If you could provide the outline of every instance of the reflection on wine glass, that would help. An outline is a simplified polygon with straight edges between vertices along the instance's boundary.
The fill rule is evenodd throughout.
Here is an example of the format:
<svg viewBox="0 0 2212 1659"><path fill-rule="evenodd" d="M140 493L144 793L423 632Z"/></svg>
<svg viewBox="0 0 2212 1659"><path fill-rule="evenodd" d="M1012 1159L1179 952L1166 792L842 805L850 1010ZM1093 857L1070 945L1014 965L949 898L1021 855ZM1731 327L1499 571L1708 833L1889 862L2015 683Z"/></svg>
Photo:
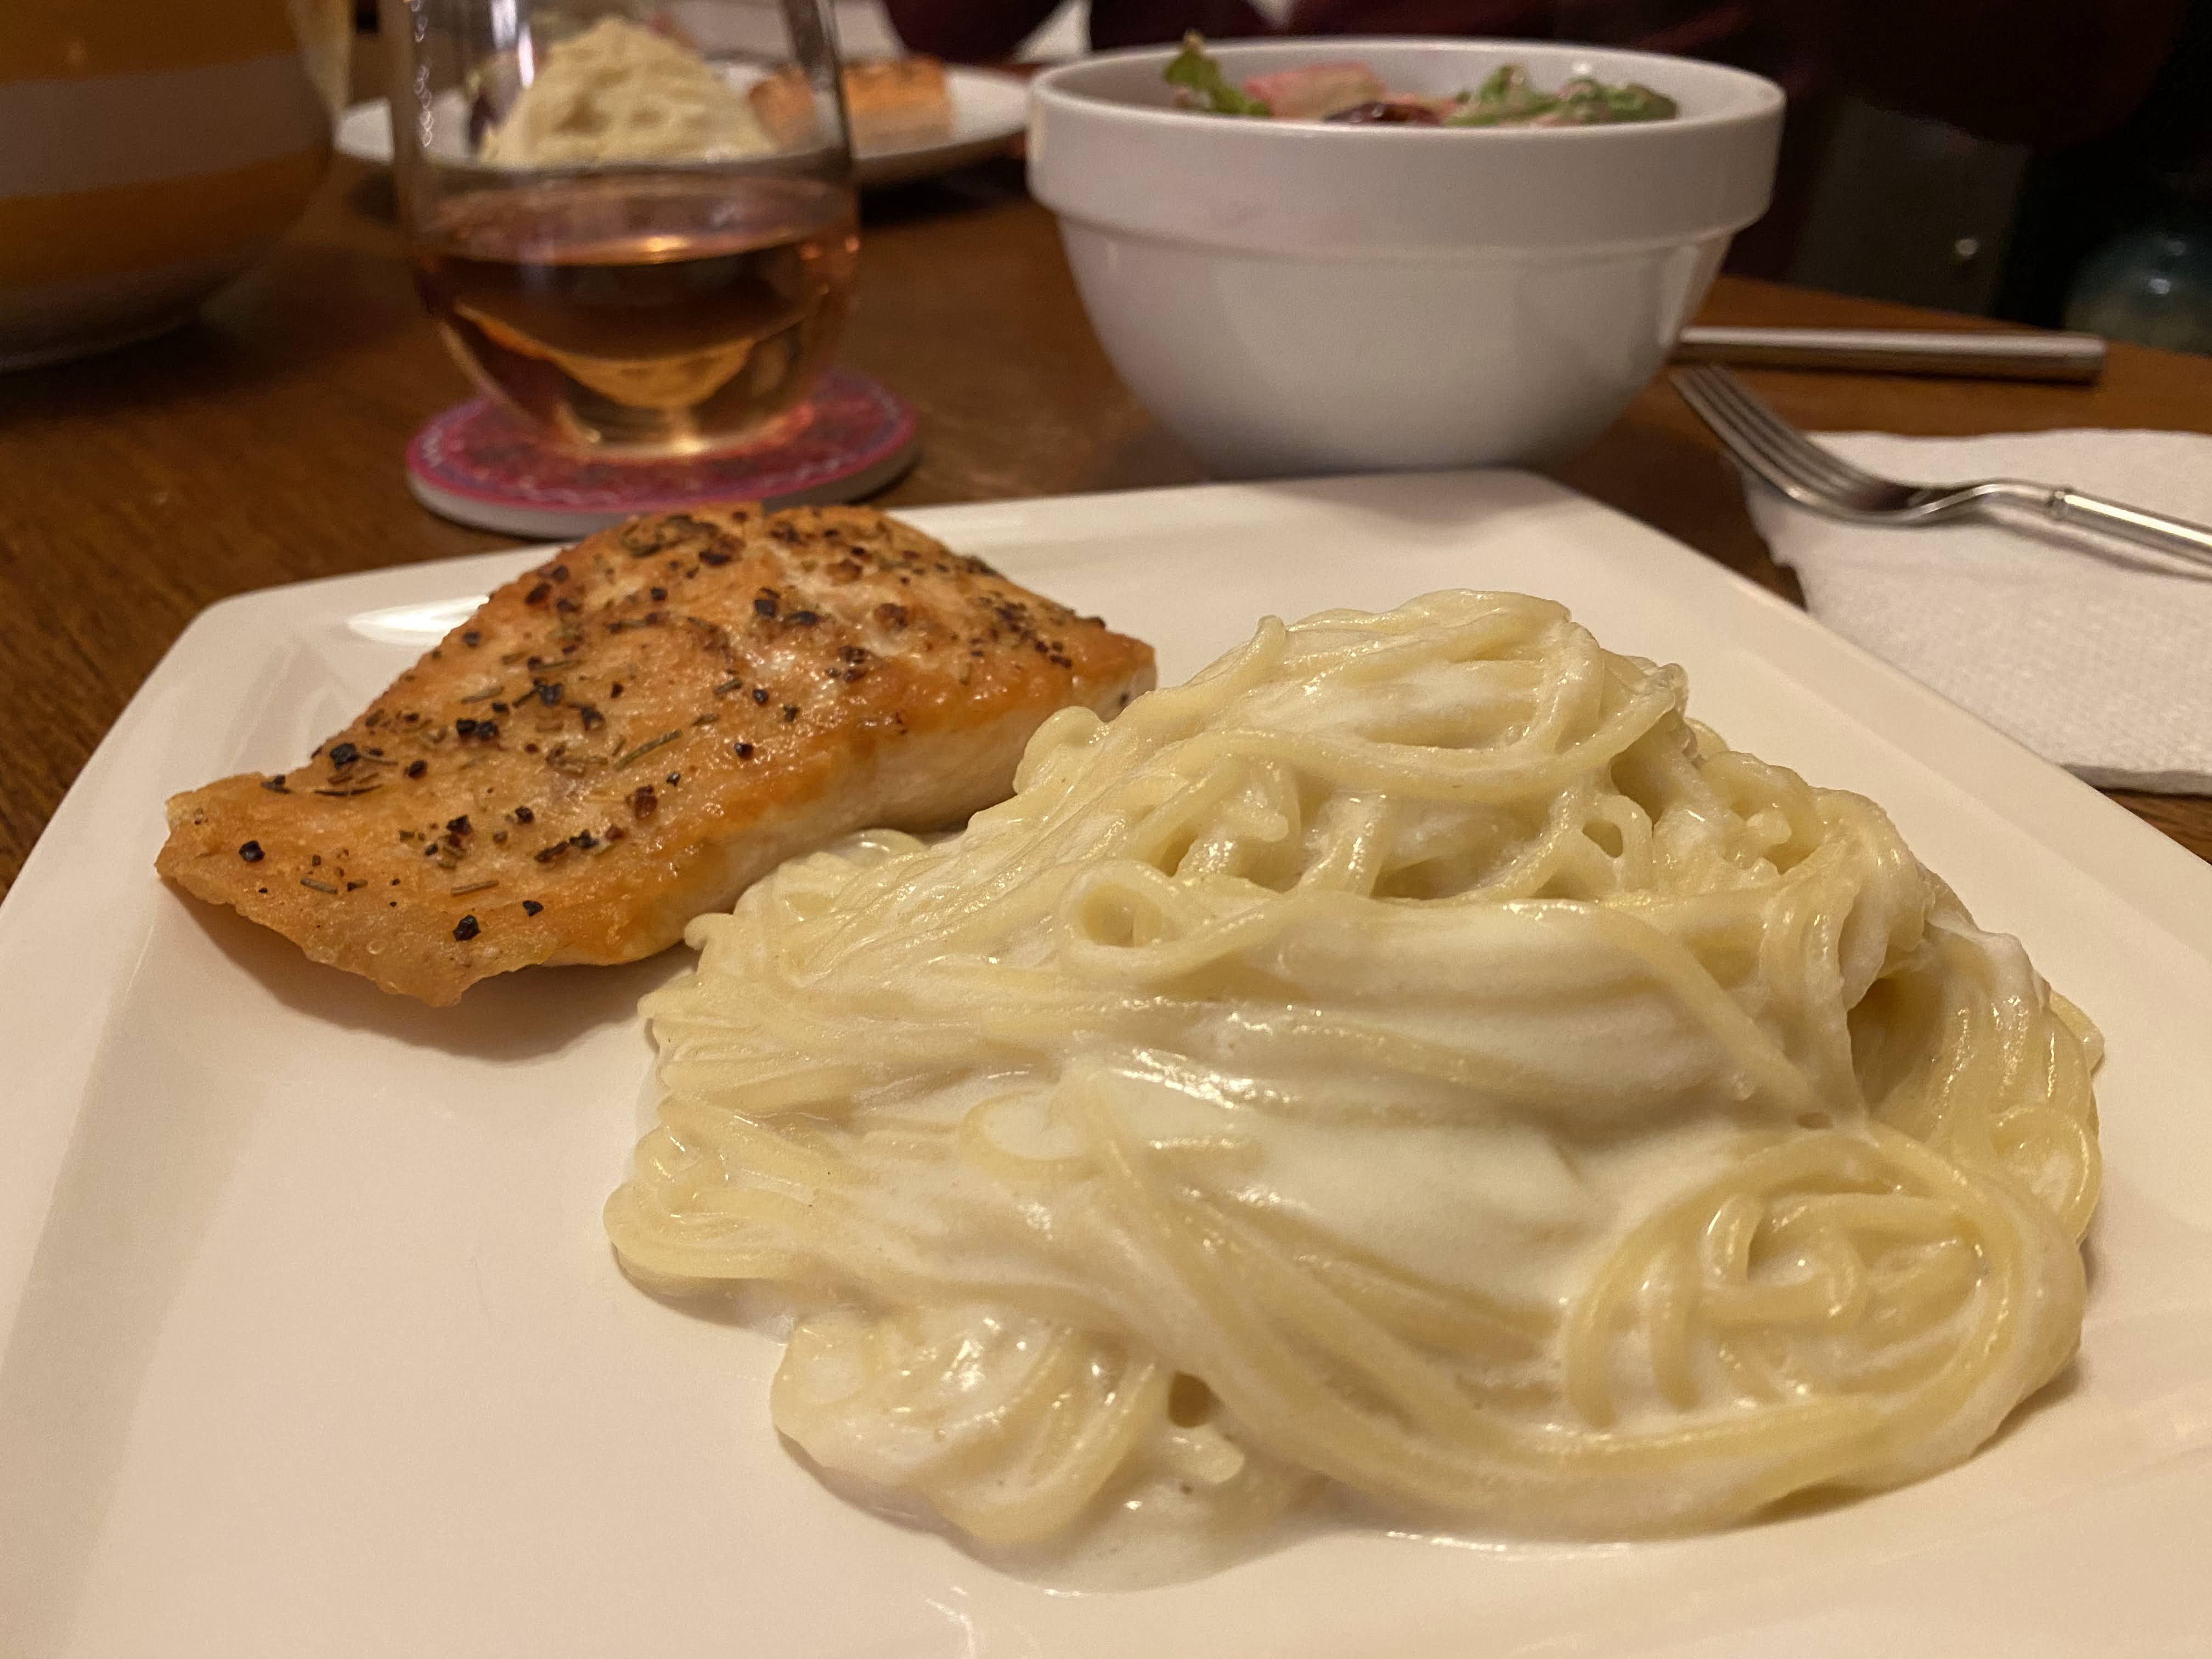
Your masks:
<svg viewBox="0 0 2212 1659"><path fill-rule="evenodd" d="M419 289L453 352L479 384L560 440L614 453L661 456L722 447L762 436L798 404L829 364L846 316L858 242L849 151L826 0L690 0L679 9L507 0L404 0L397 85L408 89L395 124L404 221Z"/></svg>

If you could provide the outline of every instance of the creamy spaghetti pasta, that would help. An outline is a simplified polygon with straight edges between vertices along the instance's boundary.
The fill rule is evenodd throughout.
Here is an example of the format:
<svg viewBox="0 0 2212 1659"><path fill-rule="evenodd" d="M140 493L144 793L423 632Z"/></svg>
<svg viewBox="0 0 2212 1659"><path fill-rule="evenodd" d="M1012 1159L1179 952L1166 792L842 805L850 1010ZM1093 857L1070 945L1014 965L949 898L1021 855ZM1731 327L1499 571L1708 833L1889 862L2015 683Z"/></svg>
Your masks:
<svg viewBox="0 0 2212 1659"><path fill-rule="evenodd" d="M1510 594L1443 592L1382 615L1334 611L1259 633L1186 685L1143 696L1112 723L1066 711L1031 742L1012 798L939 845L884 833L790 864L691 931L698 971L648 1000L665 1100L606 1219L621 1258L648 1283L778 1282L798 1315L770 1398L775 1425L823 1468L936 1512L987 1546L1121 1547L1142 1532L1218 1547L1327 1488L1412 1524L1611 1537L1729 1523L1803 1488L1888 1486L1965 1458L2073 1352L2085 1292L2078 1243L2098 1194L2091 1026L2040 981L2015 941L1980 931L1871 802L1759 762L1686 718L1682 672L1606 652L1557 605Z"/></svg>

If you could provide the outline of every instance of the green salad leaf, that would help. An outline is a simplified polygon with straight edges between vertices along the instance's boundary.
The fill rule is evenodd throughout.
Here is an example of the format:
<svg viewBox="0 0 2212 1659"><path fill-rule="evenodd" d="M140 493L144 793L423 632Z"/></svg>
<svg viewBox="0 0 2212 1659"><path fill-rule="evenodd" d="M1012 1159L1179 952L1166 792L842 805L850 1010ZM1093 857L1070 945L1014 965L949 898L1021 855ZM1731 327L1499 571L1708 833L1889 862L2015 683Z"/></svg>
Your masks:
<svg viewBox="0 0 2212 1659"><path fill-rule="evenodd" d="M1525 123L1557 107L1559 99L1535 90L1521 64L1501 64L1474 90L1460 94L1458 108L1444 120L1447 125L1477 126Z"/></svg>
<svg viewBox="0 0 2212 1659"><path fill-rule="evenodd" d="M1620 121L1643 121L1675 118L1679 114L1679 105L1675 100L1639 83L1631 82L1603 88L1602 95L1611 108L1613 119Z"/></svg>
<svg viewBox="0 0 2212 1659"><path fill-rule="evenodd" d="M1272 113L1266 101L1251 96L1231 82L1218 63L1206 52L1204 40L1195 30L1184 34L1182 50L1164 71L1164 80L1193 94L1200 107L1214 113L1266 118Z"/></svg>
<svg viewBox="0 0 2212 1659"><path fill-rule="evenodd" d="M1506 64L1495 70L1476 88L1459 94L1455 109L1444 118L1444 125L1455 126L1603 125L1671 118L1679 112L1674 100L1636 82L1611 87L1586 76L1570 79L1553 94L1535 90L1522 66Z"/></svg>

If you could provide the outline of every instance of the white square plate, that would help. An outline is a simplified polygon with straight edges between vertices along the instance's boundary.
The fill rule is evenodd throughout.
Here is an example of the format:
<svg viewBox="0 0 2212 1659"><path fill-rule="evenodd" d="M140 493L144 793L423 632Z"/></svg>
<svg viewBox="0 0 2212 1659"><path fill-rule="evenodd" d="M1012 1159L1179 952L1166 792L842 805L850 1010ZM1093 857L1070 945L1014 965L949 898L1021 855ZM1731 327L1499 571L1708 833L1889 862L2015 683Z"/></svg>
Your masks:
<svg viewBox="0 0 2212 1659"><path fill-rule="evenodd" d="M163 796L239 768L284 769L347 717L527 553L394 569L235 599L200 617L147 684L71 791L0 915L0 1651L22 1659L750 1654L853 1659L1552 1656L2112 1655L2203 1651L2212 1524L2212 870L2097 795L1714 564L1618 515L1530 477L1470 474L1190 490L916 512L915 522L1058 598L1155 641L1169 681L1245 637L1260 613L1389 605L1439 586L1512 587L1559 597L1613 648L1685 663L1696 712L1753 751L1877 798L1985 923L2022 935L2042 969L2104 1025L2111 1055L2100 1083L2109 1170L2081 1361L1970 1464L1914 1487L1720 1535L1633 1546L1446 1545L1365 1534L1323 1534L1197 1583L1114 1595L1049 1595L833 1498L780 1446L765 1415L775 1346L748 1330L672 1312L622 1279L598 1222L635 1135L647 1049L631 1006L684 953L623 969L535 970L486 984L441 1012L392 1000L155 879Z"/></svg>

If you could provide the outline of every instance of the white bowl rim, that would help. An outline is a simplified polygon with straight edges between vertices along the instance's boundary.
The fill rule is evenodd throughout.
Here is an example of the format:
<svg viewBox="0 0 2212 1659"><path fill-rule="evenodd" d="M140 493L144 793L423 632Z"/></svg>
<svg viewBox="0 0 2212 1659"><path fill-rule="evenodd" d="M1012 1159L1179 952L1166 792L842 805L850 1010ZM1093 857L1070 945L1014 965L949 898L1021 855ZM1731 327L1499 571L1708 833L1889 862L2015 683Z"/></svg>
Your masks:
<svg viewBox="0 0 2212 1659"><path fill-rule="evenodd" d="M1181 51L1180 46L1140 46L1095 53L1044 71L1031 82L1033 100L1097 117L1150 125L1199 124L1245 132L1279 131L1292 141L1364 142L1381 134L1400 140L1534 143L1648 142L1656 132L1689 133L1766 118L1787 104L1787 94L1777 82L1750 71L1676 55L1566 41L1530 40L1486 36L1417 36L1326 35L1281 40L1228 40L1207 42L1208 51L1222 58L1285 58L1312 62L1341 62L1365 52L1414 52L1443 56L1470 51L1484 58L1601 54L1612 64L1657 64L1663 78L1686 72L1737 95L1720 108L1654 121L1547 127L1524 125L1464 128L1409 125L1332 123L1317 119L1231 118L1194 109L1133 104L1085 88L1079 83L1104 70L1150 60L1164 66Z"/></svg>

